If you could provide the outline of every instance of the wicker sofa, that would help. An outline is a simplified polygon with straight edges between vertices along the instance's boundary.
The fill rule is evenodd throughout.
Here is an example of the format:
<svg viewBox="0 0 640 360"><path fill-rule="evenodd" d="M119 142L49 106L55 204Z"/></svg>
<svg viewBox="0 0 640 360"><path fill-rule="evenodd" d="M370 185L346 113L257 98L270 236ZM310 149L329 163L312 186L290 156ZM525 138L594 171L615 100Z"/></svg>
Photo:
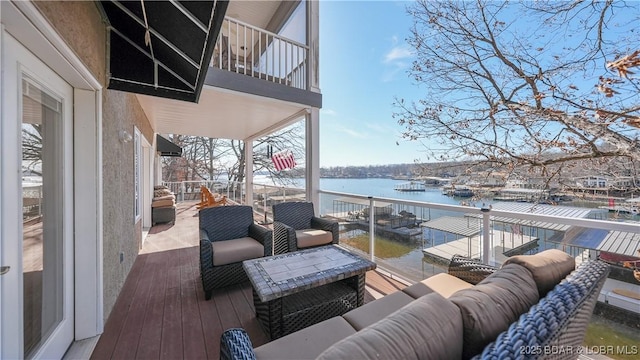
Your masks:
<svg viewBox="0 0 640 360"><path fill-rule="evenodd" d="M560 250L549 250L536 254L510 257L499 270L455 256L447 274L438 274L397 292L390 294L349 312L298 331L254 349L244 329L228 329L221 335L221 359L393 359L550 358L577 358L597 297L609 271L608 264L597 260L584 263L575 270L575 260Z"/></svg>

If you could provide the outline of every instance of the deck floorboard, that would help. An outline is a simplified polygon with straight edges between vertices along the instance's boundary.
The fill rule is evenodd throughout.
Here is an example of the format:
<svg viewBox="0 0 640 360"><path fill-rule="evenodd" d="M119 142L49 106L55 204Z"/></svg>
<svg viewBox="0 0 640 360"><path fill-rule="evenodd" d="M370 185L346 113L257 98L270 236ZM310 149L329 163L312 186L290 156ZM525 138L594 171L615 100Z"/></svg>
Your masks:
<svg viewBox="0 0 640 360"><path fill-rule="evenodd" d="M248 333L254 346L259 346L269 341L255 317L251 286L248 282L216 291L210 301L205 300L199 275L198 222L195 202L179 203L175 224L161 224L152 228L123 286L102 334L92 354L91 359L120 359L127 358L150 359L163 359L196 358L219 359L219 338L225 329L233 327L243 327ZM376 297L400 290L404 284L374 271L369 271L366 278L367 287L365 302L373 301Z"/></svg>

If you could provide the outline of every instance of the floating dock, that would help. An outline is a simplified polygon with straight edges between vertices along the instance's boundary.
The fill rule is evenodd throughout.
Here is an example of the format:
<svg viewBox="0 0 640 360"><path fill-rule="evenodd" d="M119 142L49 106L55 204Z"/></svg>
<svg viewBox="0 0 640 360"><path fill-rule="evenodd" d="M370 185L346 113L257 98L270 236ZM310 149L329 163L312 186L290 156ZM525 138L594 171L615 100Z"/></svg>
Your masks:
<svg viewBox="0 0 640 360"><path fill-rule="evenodd" d="M408 192L422 192L426 191L425 183L412 181L412 182L400 184L397 185L393 188L397 191Z"/></svg>

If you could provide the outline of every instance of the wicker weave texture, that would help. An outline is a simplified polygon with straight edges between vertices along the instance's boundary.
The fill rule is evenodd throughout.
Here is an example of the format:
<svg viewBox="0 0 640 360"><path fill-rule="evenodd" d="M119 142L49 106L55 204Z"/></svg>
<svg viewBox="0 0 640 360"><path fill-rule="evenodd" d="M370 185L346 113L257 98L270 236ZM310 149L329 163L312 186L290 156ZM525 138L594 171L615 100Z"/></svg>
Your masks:
<svg viewBox="0 0 640 360"><path fill-rule="evenodd" d="M261 302L254 290L254 303L257 318L268 336L273 340L333 317L341 315L357 307L358 297L357 290L349 284L358 282L356 278L355 281L348 282L344 281L331 283L291 295L266 302Z"/></svg>
<svg viewBox="0 0 640 360"><path fill-rule="evenodd" d="M220 340L220 359L223 360L239 359L250 360L255 360L256 358L250 338L244 329L238 328L232 328L224 331Z"/></svg>
<svg viewBox="0 0 640 360"><path fill-rule="evenodd" d="M307 202L284 202L272 206L274 223L274 246L275 254L281 254L299 250L297 245L296 230L315 229L331 232L333 244L339 244L339 223L331 220L316 217L314 212L313 203Z"/></svg>
<svg viewBox="0 0 640 360"><path fill-rule="evenodd" d="M580 353L582 342L599 293L606 279L609 270L607 265L600 261L591 261L583 264L572 273L536 304L515 323L511 324L508 330L500 334L496 340L485 348L481 355L476 356L475 359L509 359L513 358L530 359L576 359Z"/></svg>
<svg viewBox="0 0 640 360"><path fill-rule="evenodd" d="M483 263L475 259L471 259L461 255L452 255L452 258L448 268L448 273L469 283L476 285L485 278L495 272L497 268Z"/></svg>
<svg viewBox="0 0 640 360"><path fill-rule="evenodd" d="M225 206L202 209L199 213L199 224L201 232L200 249L200 274L206 301L210 299L214 289L248 281L246 273L240 262L218 266L213 266L213 250L211 245L212 241L224 241L242 237L250 236L262 244L264 248L264 256L270 256L272 247L272 231L254 223L252 210L250 206Z"/></svg>

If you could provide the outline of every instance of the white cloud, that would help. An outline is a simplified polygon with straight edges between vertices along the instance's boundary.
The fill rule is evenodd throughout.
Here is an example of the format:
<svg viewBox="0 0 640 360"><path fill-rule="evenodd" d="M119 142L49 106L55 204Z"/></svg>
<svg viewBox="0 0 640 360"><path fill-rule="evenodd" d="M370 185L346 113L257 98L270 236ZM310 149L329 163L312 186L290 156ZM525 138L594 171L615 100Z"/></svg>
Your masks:
<svg viewBox="0 0 640 360"><path fill-rule="evenodd" d="M393 47L384 57L383 63L387 64L391 64L395 63L399 60L402 60L410 57L413 55L411 49L407 47L409 46L403 45Z"/></svg>

